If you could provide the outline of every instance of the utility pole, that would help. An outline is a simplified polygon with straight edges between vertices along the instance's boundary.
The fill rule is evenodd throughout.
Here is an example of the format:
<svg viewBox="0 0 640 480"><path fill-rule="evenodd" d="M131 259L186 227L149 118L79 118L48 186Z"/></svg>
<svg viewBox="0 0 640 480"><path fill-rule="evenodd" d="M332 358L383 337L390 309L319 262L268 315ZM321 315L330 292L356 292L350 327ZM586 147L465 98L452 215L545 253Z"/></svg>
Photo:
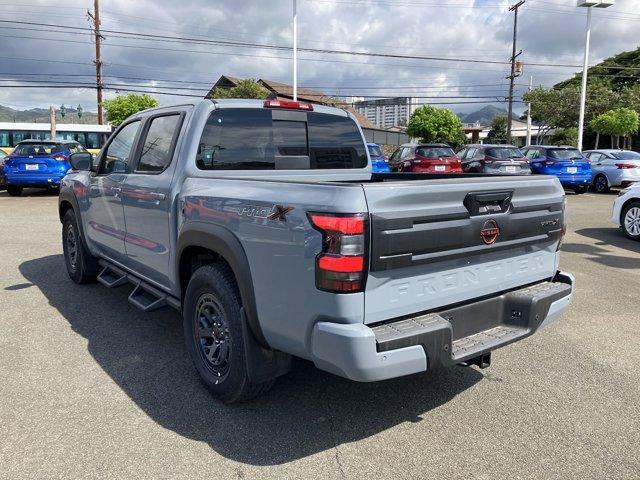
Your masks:
<svg viewBox="0 0 640 480"><path fill-rule="evenodd" d="M511 67L511 72L509 78L510 82L508 102L507 136L507 142L509 145L512 141L512 123L513 107L514 83L516 76L516 57L520 54L516 54L517 21L519 7L525 3L525 0L520 0L519 2L509 8L509 11L513 11L514 13L513 39L512 44Z"/></svg>
<svg viewBox="0 0 640 480"><path fill-rule="evenodd" d="M100 31L99 0L94 0L94 10L93 14L88 11L87 14L90 20L93 24L93 31L94 29L96 57L94 63L96 67L96 80L97 100L98 124L103 125L103 106L102 108L103 96L102 69L101 46L101 41L104 37L101 36Z"/></svg>
<svg viewBox="0 0 640 480"><path fill-rule="evenodd" d="M531 130L532 126L531 111L531 103L527 103L527 125L526 142L526 146L531 145ZM533 80L533 76L530 76L530 78L528 90L530 93L532 90Z"/></svg>
<svg viewBox="0 0 640 480"><path fill-rule="evenodd" d="M51 139L54 140L56 139L56 113L55 108L54 106L50 106L50 129Z"/></svg>
<svg viewBox="0 0 640 480"><path fill-rule="evenodd" d="M293 0L293 17L292 21L293 35L293 101L297 101L297 0Z"/></svg>

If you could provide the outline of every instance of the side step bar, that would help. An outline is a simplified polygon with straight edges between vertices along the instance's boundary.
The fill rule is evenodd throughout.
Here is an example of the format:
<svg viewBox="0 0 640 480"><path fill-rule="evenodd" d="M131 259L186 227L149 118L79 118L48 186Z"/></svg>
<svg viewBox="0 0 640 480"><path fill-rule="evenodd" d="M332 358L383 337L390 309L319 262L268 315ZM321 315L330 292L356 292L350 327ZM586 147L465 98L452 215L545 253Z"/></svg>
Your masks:
<svg viewBox="0 0 640 480"><path fill-rule="evenodd" d="M100 260L99 263L103 268L97 279L98 282L109 288L114 288L122 286L129 283L135 286L128 298L129 302L138 308L146 312L150 312L168 306L180 310L180 302L173 297L152 286L148 283L129 273L111 264L104 260Z"/></svg>

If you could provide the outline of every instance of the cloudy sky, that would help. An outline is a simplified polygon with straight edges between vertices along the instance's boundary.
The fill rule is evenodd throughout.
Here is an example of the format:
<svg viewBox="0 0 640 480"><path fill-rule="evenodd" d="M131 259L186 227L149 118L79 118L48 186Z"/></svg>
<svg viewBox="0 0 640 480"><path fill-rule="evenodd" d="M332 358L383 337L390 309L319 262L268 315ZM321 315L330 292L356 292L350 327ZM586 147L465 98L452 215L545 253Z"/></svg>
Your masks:
<svg viewBox="0 0 640 480"><path fill-rule="evenodd" d="M314 49L444 58L452 61L361 56L331 53L299 52L299 85L342 96L422 96L421 102L446 103L456 111L470 111L507 94L508 61L511 51L513 16L508 10L509 2L497 0L298 0L299 47ZM292 0L101 0L105 84L111 88L147 90L166 94L153 94L165 105L184 99L170 94L203 95L221 74L291 82L291 51L266 46L290 47ZM20 109L56 105L82 105L85 110L95 111L95 91L82 86L95 81L92 62L95 52L88 27L87 10L93 8L93 0L0 0L0 104ZM586 10L575 6L575 0L527 0L519 15L518 49L522 49L525 75L517 81L519 94L525 89L531 75L535 85L550 85L571 75L580 68L528 65L532 63L574 65L582 64ZM613 7L593 10L591 64L621 51L635 49L640 45L640 0L617 0ZM118 92L107 90L107 99ZM58 88L44 88L55 81ZM149 35L143 38L130 33Z"/></svg>

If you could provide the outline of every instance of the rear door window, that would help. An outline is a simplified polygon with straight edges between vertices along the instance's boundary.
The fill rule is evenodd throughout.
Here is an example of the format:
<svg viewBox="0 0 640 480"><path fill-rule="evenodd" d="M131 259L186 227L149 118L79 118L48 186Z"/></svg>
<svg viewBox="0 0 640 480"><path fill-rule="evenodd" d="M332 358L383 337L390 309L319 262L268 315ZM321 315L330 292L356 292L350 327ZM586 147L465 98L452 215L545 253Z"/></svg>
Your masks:
<svg viewBox="0 0 640 480"><path fill-rule="evenodd" d="M180 124L181 124L181 114L172 114L152 118L143 142L140 154L140 159L136 171L155 173L163 171L170 164L173 154Z"/></svg>

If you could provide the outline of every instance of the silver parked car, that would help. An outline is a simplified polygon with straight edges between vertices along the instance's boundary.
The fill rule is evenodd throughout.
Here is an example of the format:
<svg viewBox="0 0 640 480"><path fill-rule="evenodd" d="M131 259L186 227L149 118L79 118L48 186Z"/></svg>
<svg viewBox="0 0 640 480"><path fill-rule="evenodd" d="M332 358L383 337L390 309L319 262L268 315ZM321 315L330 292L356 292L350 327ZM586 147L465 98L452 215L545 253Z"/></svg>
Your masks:
<svg viewBox="0 0 640 480"><path fill-rule="evenodd" d="M584 154L591 162L593 175L593 188L599 193L605 193L612 187L626 187L635 182L640 182L640 154L634 151L617 149L600 149L596 150L585 151Z"/></svg>

